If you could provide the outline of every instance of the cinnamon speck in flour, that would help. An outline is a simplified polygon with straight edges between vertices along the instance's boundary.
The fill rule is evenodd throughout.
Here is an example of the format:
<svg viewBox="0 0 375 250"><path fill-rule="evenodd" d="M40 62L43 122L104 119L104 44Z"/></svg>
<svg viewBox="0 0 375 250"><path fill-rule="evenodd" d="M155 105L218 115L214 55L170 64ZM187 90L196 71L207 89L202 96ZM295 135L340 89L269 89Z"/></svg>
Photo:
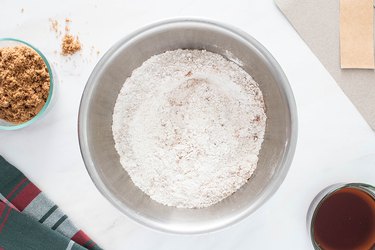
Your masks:
<svg viewBox="0 0 375 250"><path fill-rule="evenodd" d="M135 185L156 201L165 205L186 208L200 208L212 205L231 195L248 181L257 166L258 156L264 137L266 122L263 97L258 85L251 76L236 64L217 54L199 50L176 50L167 52L152 57L135 70L124 84L117 99L114 110L112 127L116 150L119 154L122 166L127 171Z"/></svg>

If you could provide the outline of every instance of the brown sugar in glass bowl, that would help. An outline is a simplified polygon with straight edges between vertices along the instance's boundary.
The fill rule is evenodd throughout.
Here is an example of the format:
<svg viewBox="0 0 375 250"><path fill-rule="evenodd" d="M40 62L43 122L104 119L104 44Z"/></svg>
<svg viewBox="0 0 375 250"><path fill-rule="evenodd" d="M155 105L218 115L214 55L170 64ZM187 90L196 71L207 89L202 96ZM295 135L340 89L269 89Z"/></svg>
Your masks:
<svg viewBox="0 0 375 250"><path fill-rule="evenodd" d="M43 54L37 49L31 45L21 40L10 38L0 38L0 130L13 130L25 127L33 123L37 120L45 113L51 102L54 86L54 80L52 68Z"/></svg>

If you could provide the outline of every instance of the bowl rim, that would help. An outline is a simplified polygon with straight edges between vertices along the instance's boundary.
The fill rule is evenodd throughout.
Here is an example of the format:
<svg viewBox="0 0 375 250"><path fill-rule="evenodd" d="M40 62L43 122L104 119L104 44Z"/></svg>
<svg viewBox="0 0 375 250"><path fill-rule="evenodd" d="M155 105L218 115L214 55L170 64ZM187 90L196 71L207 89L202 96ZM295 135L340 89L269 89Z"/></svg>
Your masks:
<svg viewBox="0 0 375 250"><path fill-rule="evenodd" d="M181 234L199 234L211 232L219 230L235 224L242 220L255 211L262 205L271 198L281 185L287 174L292 162L296 147L298 130L297 117L297 109L293 93L290 86L287 78L281 67L275 59L266 48L251 36L245 32L233 26L216 21L204 18L190 17L176 17L174 18L163 19L144 26L131 33L118 41L106 52L96 65L91 74L84 89L81 100L78 116L78 137L81 154L86 168L91 179L101 194L114 206L124 214L140 224L149 228L166 233ZM177 229L170 225L144 217L128 207L122 205L122 202L111 193L100 177L91 157L86 129L87 125L87 116L90 103L89 97L92 93L95 80L101 71L107 60L122 46L139 35L152 29L173 24L183 24L186 23L201 24L223 29L238 36L256 48L266 60L273 66L274 72L280 79L279 83L285 96L287 105L290 111L290 134L279 170L275 173L273 185L266 186L261 195L253 204L240 213L220 223L210 224L206 226L195 229L188 229L179 227Z"/></svg>
<svg viewBox="0 0 375 250"><path fill-rule="evenodd" d="M31 119L25 122L18 124L8 126L0 125L0 130L5 130L9 131L12 130L16 130L29 126L42 117L50 103L52 98L54 87L54 83L55 81L51 65L50 64L47 59L41 51L32 45L20 39L14 38L4 37L6 38L0 38L0 42L7 41L9 41L23 44L32 49L41 57L46 66L47 67L50 79L50 86L48 96L46 101L41 110Z"/></svg>

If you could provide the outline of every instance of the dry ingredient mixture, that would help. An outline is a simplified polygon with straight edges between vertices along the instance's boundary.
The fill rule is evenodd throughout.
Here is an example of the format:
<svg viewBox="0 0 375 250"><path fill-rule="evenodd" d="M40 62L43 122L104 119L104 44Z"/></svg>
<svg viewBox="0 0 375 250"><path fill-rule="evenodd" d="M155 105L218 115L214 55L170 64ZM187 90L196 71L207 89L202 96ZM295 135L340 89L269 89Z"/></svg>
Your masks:
<svg viewBox="0 0 375 250"><path fill-rule="evenodd" d="M253 78L236 64L217 54L199 50L175 50L151 57L132 73L123 85L115 105L113 117L113 135L122 166L129 174L134 183L154 200L165 205L186 208L200 208L212 205L229 196L246 183L256 169L259 153L265 132L266 118L262 93Z"/></svg>
<svg viewBox="0 0 375 250"><path fill-rule="evenodd" d="M50 85L50 76L46 65L41 57L32 49L26 46L17 46L11 47L0 48L0 119L2 119L15 124L23 123L33 118L43 107L48 97Z"/></svg>

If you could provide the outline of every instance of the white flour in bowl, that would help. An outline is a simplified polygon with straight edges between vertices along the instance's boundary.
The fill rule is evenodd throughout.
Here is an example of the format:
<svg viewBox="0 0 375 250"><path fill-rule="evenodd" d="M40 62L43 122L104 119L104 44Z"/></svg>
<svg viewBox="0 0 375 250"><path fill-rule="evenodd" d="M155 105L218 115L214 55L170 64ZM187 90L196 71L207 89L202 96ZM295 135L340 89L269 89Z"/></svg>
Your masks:
<svg viewBox="0 0 375 250"><path fill-rule="evenodd" d="M116 101L113 117L113 133L116 149L120 156L121 164L128 173L135 185L156 201L165 205L186 208L200 208L212 205L229 196L247 182L257 166L258 156L265 132L266 118L262 93L253 78L237 65L218 54L199 50L174 50L151 57L138 68L134 70L124 84Z"/></svg>

